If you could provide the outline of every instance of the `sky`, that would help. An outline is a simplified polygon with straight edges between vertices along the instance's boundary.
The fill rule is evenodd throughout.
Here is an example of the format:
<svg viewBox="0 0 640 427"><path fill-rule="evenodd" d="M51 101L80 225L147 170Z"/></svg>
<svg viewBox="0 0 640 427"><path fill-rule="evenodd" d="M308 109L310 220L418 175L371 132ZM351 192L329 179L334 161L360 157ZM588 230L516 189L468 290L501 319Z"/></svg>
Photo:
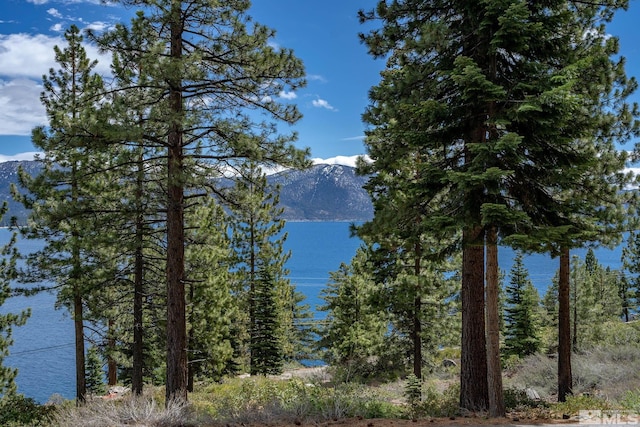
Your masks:
<svg viewBox="0 0 640 427"><path fill-rule="evenodd" d="M378 0L253 0L249 14L258 22L276 30L273 45L293 49L296 55L304 62L308 85L291 96L290 101L296 103L304 117L292 128L300 134L296 145L301 148L310 148L312 158L338 158L347 163L355 155L365 154L363 139L365 126L360 119L368 103L368 90L379 82L384 61L372 59L357 35L368 28L358 22L357 13L360 9L370 10ZM90 28L97 32L107 30L118 22L128 23L132 10L120 6L100 4L100 0L0 0L0 160L31 158L35 149L30 140L31 130L36 126L46 124L46 116L39 98L42 88L42 77L52 67L56 68L53 50L54 45L65 47L64 32L73 23L81 29ZM632 0L628 11L619 13L608 27L608 32L620 38L621 54L627 58L627 75L640 77L640 36L636 28L640 19L640 6L637 1ZM99 60L97 71L108 73L109 61L101 56L93 47L87 46L88 57ZM631 99L640 103L640 91Z"/></svg>

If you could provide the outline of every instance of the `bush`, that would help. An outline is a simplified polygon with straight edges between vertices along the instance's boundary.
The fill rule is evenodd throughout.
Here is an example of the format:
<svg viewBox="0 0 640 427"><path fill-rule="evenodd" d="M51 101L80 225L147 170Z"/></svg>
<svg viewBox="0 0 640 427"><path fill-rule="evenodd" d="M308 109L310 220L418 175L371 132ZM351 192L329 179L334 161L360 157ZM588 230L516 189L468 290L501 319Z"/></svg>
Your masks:
<svg viewBox="0 0 640 427"><path fill-rule="evenodd" d="M305 383L298 379L283 381L259 377L241 380L237 379L229 380L222 384L208 386L203 392L194 393L191 398L195 409L206 412L208 416L217 420L238 423L268 423L276 421L293 422L301 422L305 420L328 420L352 417L373 418L396 418L402 416L402 409L393 404L383 396L381 391L359 384L341 384L331 387L321 384L313 384Z"/></svg>
<svg viewBox="0 0 640 427"><path fill-rule="evenodd" d="M570 415L577 415L582 410L598 410L605 411L617 409L617 407L609 401L589 395L576 395L574 396L568 396L565 402L558 402L555 408L558 413Z"/></svg>
<svg viewBox="0 0 640 427"><path fill-rule="evenodd" d="M45 406L38 404L35 400L26 397L20 394L11 394L0 399L0 425L5 426L21 426L25 425L34 426L44 426L48 425L56 409L54 406Z"/></svg>
<svg viewBox="0 0 640 427"><path fill-rule="evenodd" d="M108 427L124 425L133 426L158 427L167 427L196 425L192 422L193 415L189 408L188 404L181 402L170 403L167 408L160 404L153 398L145 396L141 397L131 396L125 399L112 401L98 400L89 401L84 405L77 407L66 407L57 411L50 425L58 427L74 427L84 425L89 425L93 427Z"/></svg>
<svg viewBox="0 0 640 427"><path fill-rule="evenodd" d="M429 385L423 388L423 395L422 402L418 409L418 416L439 417L450 417L460 414L459 399L460 388L458 383L452 385L441 393L433 386Z"/></svg>

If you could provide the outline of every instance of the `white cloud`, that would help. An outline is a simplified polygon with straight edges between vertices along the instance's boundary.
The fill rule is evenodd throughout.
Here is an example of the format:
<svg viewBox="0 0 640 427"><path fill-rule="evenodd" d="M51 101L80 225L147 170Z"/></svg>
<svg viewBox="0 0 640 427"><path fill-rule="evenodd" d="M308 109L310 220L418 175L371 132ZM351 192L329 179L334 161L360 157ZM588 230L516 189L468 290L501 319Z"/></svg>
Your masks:
<svg viewBox="0 0 640 427"><path fill-rule="evenodd" d="M331 105L328 101L318 98L320 99L313 100L312 103L313 106L319 108L324 108L331 111L339 111Z"/></svg>
<svg viewBox="0 0 640 427"><path fill-rule="evenodd" d="M55 54L53 49L55 45L64 48L67 44L63 37L54 37L40 34L36 35L17 33L19 34L0 35L0 135L28 135L35 126L46 124L46 116L44 108L40 101L40 95L42 91L42 76L48 74L50 68L58 69L58 65L55 61ZM100 60L94 71L108 76L110 70L109 65L111 61L109 56L100 54L95 46L85 45L88 58Z"/></svg>
<svg viewBox="0 0 640 427"><path fill-rule="evenodd" d="M11 161L13 161L34 160L35 156L41 153L35 152L27 152L23 153L19 153L15 155L9 156L0 154L0 163Z"/></svg>
<svg viewBox="0 0 640 427"><path fill-rule="evenodd" d="M47 119L44 107L41 103L39 98L42 90L42 86L34 81L27 79L15 79L7 81L0 81L0 135L29 135L35 126L46 124Z"/></svg>
<svg viewBox="0 0 640 427"><path fill-rule="evenodd" d="M63 16L58 10L54 8L51 8L47 10L47 14L51 15L53 17L61 19Z"/></svg>
<svg viewBox="0 0 640 427"><path fill-rule="evenodd" d="M47 73L50 68L56 68L54 46L66 47L67 43L63 37L53 37L41 34L35 35L19 33L18 34L0 35L0 76L13 77L25 77L41 80L42 76ZM99 61L95 71L105 75L110 73L110 56L102 54L98 51L97 47L92 45L84 45L88 57Z"/></svg>
<svg viewBox="0 0 640 427"><path fill-rule="evenodd" d="M292 100L297 98L297 94L295 92L291 91L289 92L281 91L278 96L283 99Z"/></svg>
<svg viewBox="0 0 640 427"><path fill-rule="evenodd" d="M47 4L48 2L48 0L27 0L27 2L32 3L36 5L40 5Z"/></svg>
<svg viewBox="0 0 640 427"><path fill-rule="evenodd" d="M320 75L310 74L308 75L306 75L306 79L310 81L318 81L322 83L326 83L327 82L326 78Z"/></svg>
<svg viewBox="0 0 640 427"><path fill-rule="evenodd" d="M61 23L56 23L50 27L50 30L54 32L63 33L65 30L65 26Z"/></svg>
<svg viewBox="0 0 640 427"><path fill-rule="evenodd" d="M103 32L111 28L112 26L111 24L104 22L100 21L96 21L91 23L86 24L85 29L91 30L98 33Z"/></svg>
<svg viewBox="0 0 640 427"><path fill-rule="evenodd" d="M315 158L311 159L314 165L323 164L338 165L342 165L346 166L355 167L357 162L358 158L364 158L362 159L369 163L373 160L367 155L355 155L353 156L338 156L326 159L319 158Z"/></svg>

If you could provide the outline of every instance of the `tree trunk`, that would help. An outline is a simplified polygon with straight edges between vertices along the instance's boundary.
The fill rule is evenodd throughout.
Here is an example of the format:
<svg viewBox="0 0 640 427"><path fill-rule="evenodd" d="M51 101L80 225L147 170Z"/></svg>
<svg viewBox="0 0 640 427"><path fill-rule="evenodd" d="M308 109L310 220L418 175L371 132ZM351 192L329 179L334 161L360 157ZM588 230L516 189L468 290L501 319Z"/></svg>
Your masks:
<svg viewBox="0 0 640 427"><path fill-rule="evenodd" d="M488 406L487 364L486 355L484 282L484 242L482 228L478 226L471 229L466 229L463 233L463 256L461 297L462 303L461 383L460 400L460 407L472 411L486 411Z"/></svg>
<svg viewBox="0 0 640 427"><path fill-rule="evenodd" d="M169 103L172 117L169 127L168 141L167 226L167 359L166 404L174 400L187 401L187 349L186 310L184 278L184 196L183 133L181 120L183 115L182 84L180 76L170 75L169 80ZM171 39L170 54L173 60L178 61L182 58L182 28L180 2L172 2L170 23Z"/></svg>
<svg viewBox="0 0 640 427"><path fill-rule="evenodd" d="M79 290L76 288L74 291L74 318L75 340L76 375L76 403L79 404L84 403L86 399L86 380L85 357L84 332L83 325L83 303L82 296ZM74 284L77 288L78 285Z"/></svg>
<svg viewBox="0 0 640 427"><path fill-rule="evenodd" d="M558 294L559 305L558 320L558 401L562 402L566 401L566 396L572 392L571 353L571 334L570 311L570 293L569 272L570 266L569 249L565 247L561 248Z"/></svg>
<svg viewBox="0 0 640 427"><path fill-rule="evenodd" d="M134 321L132 359L133 359L132 376L132 393L135 395L141 395L143 391L144 353L143 339L144 341L143 328L144 269L143 248L143 226L144 228L143 204L142 200L143 194L144 164L141 153L138 160L138 166L136 188L136 209L135 232L134 281L133 322Z"/></svg>
<svg viewBox="0 0 640 427"><path fill-rule="evenodd" d="M415 246L415 255L414 272L416 279L416 285L414 299L413 328L412 334L413 336L413 370L414 374L418 379L422 379L422 345L421 310L421 290L420 285L421 263L421 247L419 242Z"/></svg>
<svg viewBox="0 0 640 427"><path fill-rule="evenodd" d="M500 352L499 307L498 298L499 288L497 231L496 227L489 227L487 237L486 288L487 348L487 355L489 406L489 415L493 417L504 417L506 413L504 402L503 391Z"/></svg>

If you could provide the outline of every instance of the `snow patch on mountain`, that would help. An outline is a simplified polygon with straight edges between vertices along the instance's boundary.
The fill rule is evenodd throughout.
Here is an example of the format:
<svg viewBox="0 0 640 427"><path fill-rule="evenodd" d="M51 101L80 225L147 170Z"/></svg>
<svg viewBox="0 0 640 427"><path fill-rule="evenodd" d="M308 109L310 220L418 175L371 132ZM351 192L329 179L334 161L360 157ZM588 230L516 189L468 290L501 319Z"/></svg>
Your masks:
<svg viewBox="0 0 640 427"><path fill-rule="evenodd" d="M42 153L34 152L27 152L23 153L19 153L15 155L4 155L0 154L0 163L11 161L29 161L34 160L34 159L37 154L41 154Z"/></svg>
<svg viewBox="0 0 640 427"><path fill-rule="evenodd" d="M373 160L367 155L356 155L352 156L338 156L326 159L319 158L315 158L311 159L314 165L324 164L335 165L340 165L352 167L355 167L358 158L362 157L365 161L370 162Z"/></svg>

